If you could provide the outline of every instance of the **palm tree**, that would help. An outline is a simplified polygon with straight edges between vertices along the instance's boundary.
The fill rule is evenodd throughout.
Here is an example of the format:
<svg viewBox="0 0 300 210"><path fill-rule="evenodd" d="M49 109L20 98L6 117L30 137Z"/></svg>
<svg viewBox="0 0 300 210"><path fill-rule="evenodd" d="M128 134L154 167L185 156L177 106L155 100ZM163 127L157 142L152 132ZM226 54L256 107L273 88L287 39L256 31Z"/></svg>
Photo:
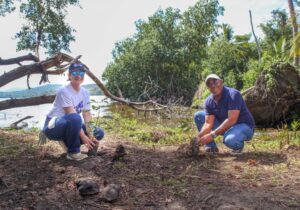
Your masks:
<svg viewBox="0 0 300 210"><path fill-rule="evenodd" d="M233 32L234 34L233 28L228 24L224 24L224 22L221 26L223 32L223 36L226 41L231 41L233 37Z"/></svg>
<svg viewBox="0 0 300 210"><path fill-rule="evenodd" d="M298 66L299 64L299 51L300 45L298 33L298 27L296 14L294 6L294 4L293 0L288 0L288 4L291 20L292 24L293 38L293 45L291 53L292 56L293 54L293 62L295 66ZM298 3L297 1L296 3Z"/></svg>

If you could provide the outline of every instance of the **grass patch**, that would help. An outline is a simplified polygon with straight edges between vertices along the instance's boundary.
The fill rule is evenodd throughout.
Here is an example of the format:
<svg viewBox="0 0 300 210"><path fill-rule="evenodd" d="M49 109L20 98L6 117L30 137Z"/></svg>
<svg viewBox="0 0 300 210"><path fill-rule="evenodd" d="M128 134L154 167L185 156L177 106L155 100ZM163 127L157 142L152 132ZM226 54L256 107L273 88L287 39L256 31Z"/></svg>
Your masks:
<svg viewBox="0 0 300 210"><path fill-rule="evenodd" d="M9 156L15 156L19 153L20 149L20 146L18 145L8 144L8 140L2 137L0 139L0 157Z"/></svg>
<svg viewBox="0 0 300 210"><path fill-rule="evenodd" d="M15 157L19 155L21 153L22 149L22 145L17 142L18 139L17 138L19 135L20 131L14 130L12 129L8 132L17 133L17 135L10 136L8 135L4 135L0 137L0 158L3 157ZM28 147L27 144L26 147Z"/></svg>
<svg viewBox="0 0 300 210"><path fill-rule="evenodd" d="M157 145L170 145L179 144L184 142L188 142L191 137L196 134L192 127L193 127L192 122L190 124L184 119L179 122L174 126L168 127L161 124L152 125L149 123L143 122L135 118L125 117L118 114L114 114L112 118L102 118L101 120L97 120L97 125L103 128L107 131L113 133L118 134L125 138L127 138L141 144L150 145L148 146Z"/></svg>
<svg viewBox="0 0 300 210"><path fill-rule="evenodd" d="M51 142L50 140L46 145L42 147L37 145L38 137L38 133L36 130L30 131L19 130L11 129L6 129L4 130L0 130L0 158L4 158L17 157L20 155L25 154L27 155L36 153L39 150L52 150L56 144Z"/></svg>
<svg viewBox="0 0 300 210"><path fill-rule="evenodd" d="M197 134L197 132L193 120L189 118L176 119L172 125L167 125L163 122L159 123L155 123L151 122L151 119L138 119L134 116L130 117L116 113L110 118L102 118L99 120L96 119L98 125L108 132L116 134L133 141L137 143L151 146L156 145L175 145L189 142L189 140ZM265 151L274 151L282 149L286 145L293 145L300 146L300 131L294 131L284 128L279 130L271 129L262 130L256 129L254 138L250 142L246 144L249 149L250 150ZM215 140L221 146L224 137L220 136Z"/></svg>
<svg viewBox="0 0 300 210"><path fill-rule="evenodd" d="M288 145L295 146L300 146L300 131L293 131L283 128L285 129L271 130L273 129L267 130L257 130L254 137L251 141L250 143L254 145L257 150L268 151L281 150L284 146Z"/></svg>

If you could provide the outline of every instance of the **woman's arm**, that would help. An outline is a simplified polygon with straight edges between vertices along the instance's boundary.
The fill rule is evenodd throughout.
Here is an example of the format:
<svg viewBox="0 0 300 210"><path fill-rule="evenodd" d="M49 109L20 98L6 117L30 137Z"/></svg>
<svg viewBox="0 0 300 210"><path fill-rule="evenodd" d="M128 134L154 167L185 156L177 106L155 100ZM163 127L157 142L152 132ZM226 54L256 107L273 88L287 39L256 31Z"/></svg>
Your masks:
<svg viewBox="0 0 300 210"><path fill-rule="evenodd" d="M83 110L83 115L82 113L83 117L85 126L86 126L87 132L89 136L94 136L90 134L92 134L92 126L90 122L91 122L92 118L92 116L90 110Z"/></svg>
<svg viewBox="0 0 300 210"><path fill-rule="evenodd" d="M86 146L90 149L92 149L95 145L92 138L91 138L85 134L83 129L81 127L80 134L80 138ZM63 108L65 113L68 114L72 113L76 113L75 109L73 108L75 107L65 107ZM88 119L87 117L85 118L83 113L83 117L86 124L86 119ZM90 118L89 122L91 120Z"/></svg>

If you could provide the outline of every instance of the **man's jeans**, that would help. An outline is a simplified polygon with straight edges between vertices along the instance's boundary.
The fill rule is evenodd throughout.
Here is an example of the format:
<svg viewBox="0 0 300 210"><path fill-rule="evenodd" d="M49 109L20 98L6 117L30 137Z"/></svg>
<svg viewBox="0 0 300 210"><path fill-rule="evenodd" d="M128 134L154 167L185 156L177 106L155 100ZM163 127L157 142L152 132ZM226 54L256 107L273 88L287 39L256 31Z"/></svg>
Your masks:
<svg viewBox="0 0 300 210"><path fill-rule="evenodd" d="M234 150L243 149L244 145L244 141L247 141L252 139L254 133L254 129L252 128L247 124L243 123L239 123L234 125L223 134L223 143L228 147ZM198 129L199 132L203 126L205 122L205 112L196 112L194 116L194 119ZM217 146L214 140L206 145L206 147L211 148L216 148ZM220 126L221 123L216 119L215 120L213 129L215 129Z"/></svg>
<svg viewBox="0 0 300 210"><path fill-rule="evenodd" d="M80 151L80 146L82 142L79 135L82 128L86 134L86 128L84 124L83 125L81 117L79 114L75 113L69 113L71 114L66 114L63 116L55 119L55 123L53 128L48 128L49 121L52 119L47 117L44 126L43 131L48 138L52 140L63 140L68 149L68 153L79 153ZM104 136L104 132L101 128L97 128L97 139L99 140L103 138Z"/></svg>

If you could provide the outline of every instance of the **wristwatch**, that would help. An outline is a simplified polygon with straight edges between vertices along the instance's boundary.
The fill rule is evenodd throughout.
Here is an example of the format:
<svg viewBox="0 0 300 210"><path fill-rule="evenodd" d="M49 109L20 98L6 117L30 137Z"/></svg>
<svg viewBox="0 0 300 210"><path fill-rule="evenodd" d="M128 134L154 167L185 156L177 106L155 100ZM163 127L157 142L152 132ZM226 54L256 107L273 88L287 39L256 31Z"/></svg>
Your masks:
<svg viewBox="0 0 300 210"><path fill-rule="evenodd" d="M210 134L211 135L214 140L217 136L215 132L216 131L211 131Z"/></svg>

